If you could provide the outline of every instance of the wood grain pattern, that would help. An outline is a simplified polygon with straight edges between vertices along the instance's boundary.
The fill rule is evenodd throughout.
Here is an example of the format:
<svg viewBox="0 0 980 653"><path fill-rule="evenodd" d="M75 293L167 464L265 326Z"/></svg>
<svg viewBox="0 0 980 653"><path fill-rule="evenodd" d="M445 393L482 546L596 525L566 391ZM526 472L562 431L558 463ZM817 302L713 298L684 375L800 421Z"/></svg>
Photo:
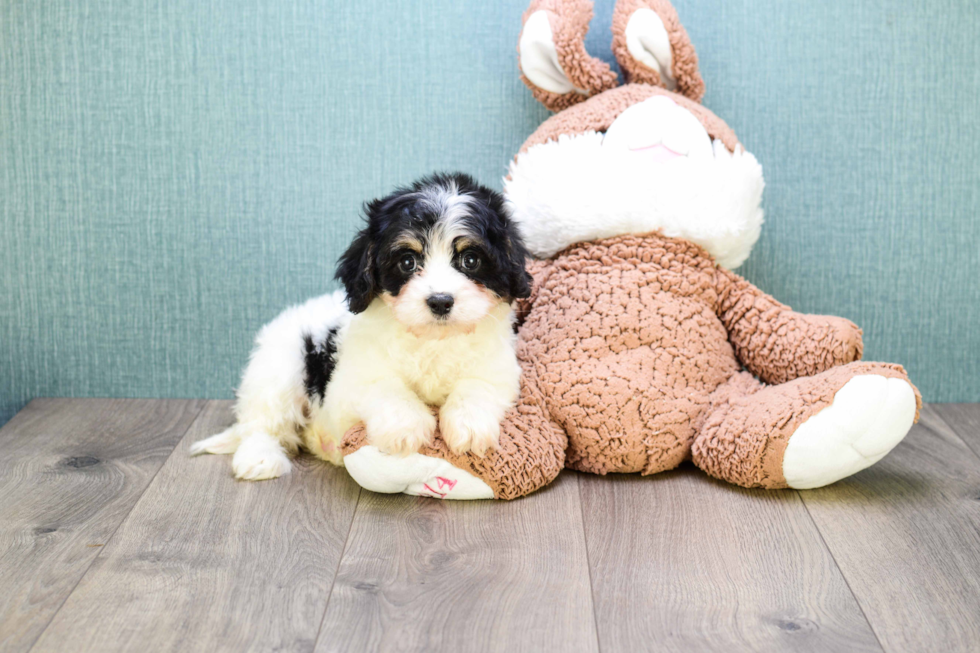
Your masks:
<svg viewBox="0 0 980 653"><path fill-rule="evenodd" d="M972 450L980 458L980 403L972 404L931 404L933 411L939 415Z"/></svg>
<svg viewBox="0 0 980 653"><path fill-rule="evenodd" d="M935 408L926 406L920 422L897 448L874 467L829 487L802 493L804 501L886 651L976 651L980 644L980 460L945 423Z"/></svg>
<svg viewBox="0 0 980 653"><path fill-rule="evenodd" d="M128 650L181 651L311 651L355 509L359 490L344 470L301 457L291 475L258 484L234 481L228 456L189 457L186 450L192 441L223 429L233 421L230 402L210 402L94 564L37 642L34 651L96 651L101 653Z"/></svg>
<svg viewBox="0 0 980 653"><path fill-rule="evenodd" d="M647 478L634 475L582 476L580 482L600 644L604 652L652 650L663 651L881 651L876 640L795 491L746 490L710 478L689 466Z"/></svg>
<svg viewBox="0 0 980 653"><path fill-rule="evenodd" d="M0 650L8 653L28 650L116 530L204 405L201 401L174 400L37 399L33 401L0 431L0 631Z"/></svg>
<svg viewBox="0 0 980 653"><path fill-rule="evenodd" d="M576 475L566 472L547 488L527 498L510 502L443 502L420 498L363 493L318 642L317 651L530 651L597 651Z"/></svg>
<svg viewBox="0 0 980 653"><path fill-rule="evenodd" d="M0 431L0 651L267 651L550 651L719 650L974 651L980 638L980 460L970 446L980 446L980 405L928 406L907 439L878 465L828 488L800 493L743 490L711 479L690 467L652 477L563 474L551 487L516 502L447 502L360 492L345 472L302 457L290 477L263 483L234 482L227 457L188 457L188 444L231 423L230 401L90 400L35 400Z"/></svg>

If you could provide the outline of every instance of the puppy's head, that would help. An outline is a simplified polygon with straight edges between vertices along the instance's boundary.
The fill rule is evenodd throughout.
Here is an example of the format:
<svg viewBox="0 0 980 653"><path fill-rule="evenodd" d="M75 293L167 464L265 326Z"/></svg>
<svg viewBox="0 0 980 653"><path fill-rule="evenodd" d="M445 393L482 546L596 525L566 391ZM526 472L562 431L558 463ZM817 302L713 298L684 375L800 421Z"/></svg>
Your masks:
<svg viewBox="0 0 980 653"><path fill-rule="evenodd" d="M469 329L498 305L530 296L530 277L525 268L526 250L519 233L507 213L502 196L462 174L436 174L366 205L367 223L339 261L336 276L345 286L350 310L355 313L363 312L377 296L386 302L398 321L417 334Z"/></svg>

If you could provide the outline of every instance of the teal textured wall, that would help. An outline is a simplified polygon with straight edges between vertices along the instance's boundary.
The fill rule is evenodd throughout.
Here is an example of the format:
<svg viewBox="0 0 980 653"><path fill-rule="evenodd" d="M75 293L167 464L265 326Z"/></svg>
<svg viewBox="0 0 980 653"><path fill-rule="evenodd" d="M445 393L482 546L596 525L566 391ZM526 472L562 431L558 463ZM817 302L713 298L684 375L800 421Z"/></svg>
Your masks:
<svg viewBox="0 0 980 653"><path fill-rule="evenodd" d="M358 2L291 0L5 0L0 12L0 424L34 396L230 397L257 328L285 306L330 288L333 261L353 234L361 201L433 169L464 169L498 188L507 162L527 135L547 116L518 80L515 49L524 0L362 0ZM729 123L765 166L767 224L753 256L740 272L798 310L842 314L864 326L867 358L902 362L929 401L980 401L980 220L976 214L980 195L980 9L973 0L831 0L814 4L767 0L676 0L677 8L699 52L708 89L704 102ZM611 0L599 1L587 46L609 61Z"/></svg>

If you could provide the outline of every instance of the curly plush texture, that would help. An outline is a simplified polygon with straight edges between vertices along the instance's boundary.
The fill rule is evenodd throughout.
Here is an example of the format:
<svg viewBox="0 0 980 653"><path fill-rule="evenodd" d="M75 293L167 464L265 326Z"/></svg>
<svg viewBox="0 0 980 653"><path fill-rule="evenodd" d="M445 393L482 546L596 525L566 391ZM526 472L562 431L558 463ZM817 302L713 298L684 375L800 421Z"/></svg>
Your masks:
<svg viewBox="0 0 980 653"><path fill-rule="evenodd" d="M627 49L626 28L629 20L637 10L646 8L655 12L663 23L670 41L672 58L672 73L677 83L677 92L697 103L701 101L705 91L705 84L699 72L697 54L673 6L666 0L619 0L615 6L612 22L612 50L628 82L658 86L665 86L659 72L650 68L634 58Z"/></svg>
<svg viewBox="0 0 980 653"><path fill-rule="evenodd" d="M443 459L483 480L493 490L495 498L508 500L523 496L551 482L564 467L567 439L561 428L550 419L539 386L533 376L534 370L526 370L522 380L521 394L517 405L509 411L502 424L499 446L482 457L470 454L460 455L451 452L437 429L431 443L422 447L418 453ZM341 447L344 456L350 455L368 443L363 425L357 425L345 435ZM518 343L519 356L524 345Z"/></svg>
<svg viewBox="0 0 980 653"><path fill-rule="evenodd" d="M830 369L811 377L802 377L779 385L765 386L747 372L736 374L712 393L710 404L692 447L692 461L711 476L745 487L776 489L788 487L783 472L784 453L790 438L804 422L832 404L835 394L850 380L857 376L869 374L908 381L908 377L901 365L869 362L856 362ZM921 408L921 397L916 389L916 422Z"/></svg>
<svg viewBox="0 0 980 653"><path fill-rule="evenodd" d="M682 95L668 91L660 87L641 84L627 84L588 99L547 119L521 146L520 153L536 145L551 141L557 141L559 136L581 134L588 131L605 132L615 119L626 109L655 95L665 95L687 110L699 120L712 140L719 139L729 152L734 152L739 142L733 130L722 120L706 108Z"/></svg>
<svg viewBox="0 0 980 653"><path fill-rule="evenodd" d="M567 467L592 473L635 472L650 474L673 468L691 456L693 445L724 396L734 397L732 388L741 389L746 402L753 394L763 427L749 435L737 436L737 430L711 433L715 441L739 437L756 438L759 450L766 450L772 425L788 425L793 418L813 413L796 409L789 415L765 403L797 388L817 383L829 397L853 374L839 367L858 359L862 350L860 329L842 318L797 314L734 274L718 267L704 250L688 241L651 234L642 236L623 236L573 246L535 269L536 294L519 331L523 371L545 385L546 405L552 417L568 434ZM771 457L748 457L726 465L723 450L704 446L698 460L714 473L734 483L775 487L785 482ZM811 377L787 389L756 395L764 386L742 371L742 365L777 384L800 377ZM817 375L833 369L837 375L823 380ZM720 396L715 393L735 380L740 380ZM890 373L905 374L896 366L884 366ZM756 385L745 385L746 376Z"/></svg>
<svg viewBox="0 0 980 653"><path fill-rule="evenodd" d="M820 372L861 358L863 351L862 330L849 320L834 316L812 315L796 313L730 271L719 269L721 293L719 299L719 317L727 329L737 357L750 372L768 384L779 384L804 376L812 376Z"/></svg>
<svg viewBox="0 0 980 653"><path fill-rule="evenodd" d="M586 93L571 92L562 94L547 91L536 86L521 72L521 78L531 91L535 98L552 111L560 111L618 85L618 77L608 64L599 59L590 56L585 49L584 41L593 12L592 3L587 0L534 0L523 15L523 23L527 22L531 15L539 11L546 11L553 37L559 65L572 84Z"/></svg>
<svg viewBox="0 0 980 653"><path fill-rule="evenodd" d="M521 398L502 423L500 447L485 457L452 454L439 436L419 453L445 459L488 483L497 499L520 497L550 482L564 466L589 473L632 472L651 474L671 469L688 459L713 476L744 487L787 488L781 465L788 440L802 423L832 403L836 392L857 375L873 374L908 381L899 365L855 362L862 353L861 330L841 317L798 314L716 263L695 243L654 234L623 236L571 246L551 260L530 262L535 292L516 306L520 325L517 354L523 370ZM362 427L350 431L342 444L345 456L366 443Z"/></svg>

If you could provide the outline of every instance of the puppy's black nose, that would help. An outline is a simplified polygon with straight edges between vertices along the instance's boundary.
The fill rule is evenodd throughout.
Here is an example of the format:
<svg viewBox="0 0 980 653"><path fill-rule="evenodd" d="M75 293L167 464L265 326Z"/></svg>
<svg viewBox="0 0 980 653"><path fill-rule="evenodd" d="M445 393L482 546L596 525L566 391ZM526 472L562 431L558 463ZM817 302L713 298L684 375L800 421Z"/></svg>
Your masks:
<svg viewBox="0 0 980 653"><path fill-rule="evenodd" d="M430 295L427 299L427 304L434 315L443 317L449 314L454 304L454 297L449 294L441 293Z"/></svg>

